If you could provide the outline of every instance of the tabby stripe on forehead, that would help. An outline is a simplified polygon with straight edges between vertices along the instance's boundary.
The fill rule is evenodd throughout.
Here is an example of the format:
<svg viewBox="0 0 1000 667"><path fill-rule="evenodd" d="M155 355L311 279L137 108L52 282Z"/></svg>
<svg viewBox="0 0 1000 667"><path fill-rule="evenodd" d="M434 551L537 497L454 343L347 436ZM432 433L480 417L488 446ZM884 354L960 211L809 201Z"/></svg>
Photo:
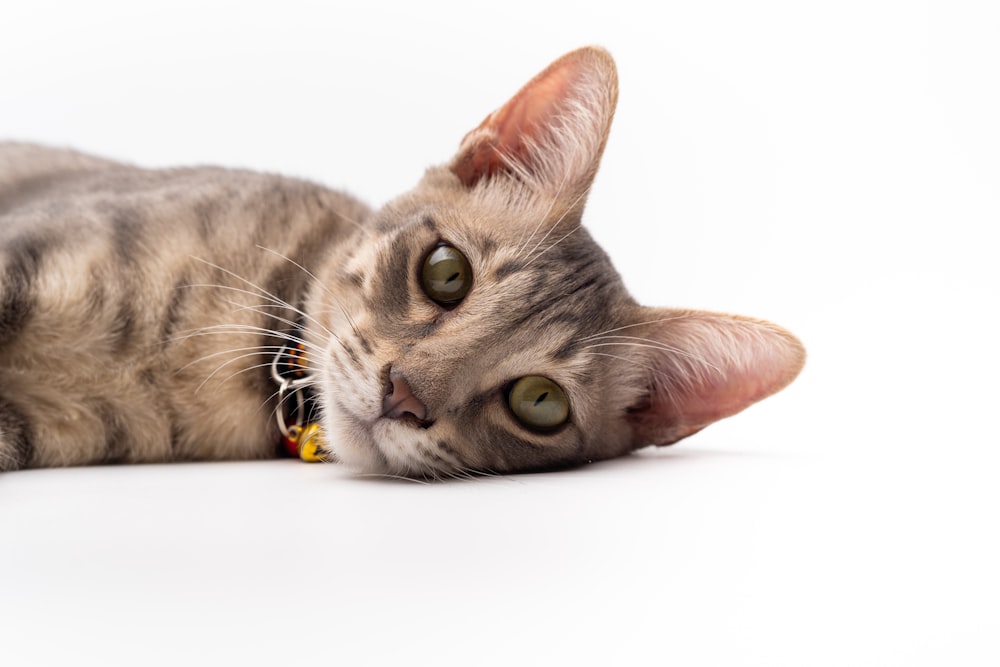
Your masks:
<svg viewBox="0 0 1000 667"><path fill-rule="evenodd" d="M31 462L33 451L29 422L19 409L6 400L0 397L0 472L20 469L26 466Z"/></svg>
<svg viewBox="0 0 1000 667"><path fill-rule="evenodd" d="M576 312L576 307L586 291L601 292L608 284L608 280L599 276L594 276L574 284L567 285L568 289L563 291L546 290L549 294L538 302L532 304L531 308L520 317L511 323L511 327L519 327L532 320L541 320L539 326L552 324L556 322L566 322L575 326L579 325L580 321L589 317L589 311L582 313ZM596 303L602 301L599 297L591 294L590 299Z"/></svg>
<svg viewBox="0 0 1000 667"><path fill-rule="evenodd" d="M38 236L29 236L11 241L7 249L0 287L0 345L14 338L20 331L28 320L35 303L34 287L45 254L53 245L48 239Z"/></svg>
<svg viewBox="0 0 1000 667"><path fill-rule="evenodd" d="M410 279L409 272L405 270L383 271L375 274L375 285L370 294L365 296L366 307L383 312L398 312L405 311L410 304L408 286ZM408 239L403 236L398 236L392 240L387 251L389 255L388 266L406 267L408 265L409 249Z"/></svg>

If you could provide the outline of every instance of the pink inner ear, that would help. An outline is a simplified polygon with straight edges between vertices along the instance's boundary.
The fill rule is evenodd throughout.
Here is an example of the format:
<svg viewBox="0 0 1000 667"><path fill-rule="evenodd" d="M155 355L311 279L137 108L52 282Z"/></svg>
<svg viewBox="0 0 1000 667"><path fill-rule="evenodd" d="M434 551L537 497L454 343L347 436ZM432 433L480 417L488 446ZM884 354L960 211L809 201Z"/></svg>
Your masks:
<svg viewBox="0 0 1000 667"><path fill-rule="evenodd" d="M575 73L569 66L557 67L553 66L543 72L525 86L501 108L489 116L463 140L463 149L469 141L473 142L451 168L465 186L470 187L484 177L488 177L507 167L504 157L525 165L531 165L529 145L541 143L552 119L562 101L566 98L570 79Z"/></svg>
<svg viewBox="0 0 1000 667"><path fill-rule="evenodd" d="M584 48L563 56L529 82L502 107L490 115L475 129L465 136L451 168L465 186L469 187L498 173L523 170L534 177L558 177L559 182L592 178L605 142L617 95L617 78L612 60L606 52L595 48ZM579 170L583 173L542 174L542 163L559 165L562 170Z"/></svg>
<svg viewBox="0 0 1000 667"><path fill-rule="evenodd" d="M786 331L765 322L708 313L682 313L667 317L644 334L653 334L649 339L659 345L643 362L655 371L648 379L650 387L647 404L628 415L635 431L636 447L648 444L669 444L694 433L715 421L733 415L784 387L796 377L804 362L804 350L798 340Z"/></svg>

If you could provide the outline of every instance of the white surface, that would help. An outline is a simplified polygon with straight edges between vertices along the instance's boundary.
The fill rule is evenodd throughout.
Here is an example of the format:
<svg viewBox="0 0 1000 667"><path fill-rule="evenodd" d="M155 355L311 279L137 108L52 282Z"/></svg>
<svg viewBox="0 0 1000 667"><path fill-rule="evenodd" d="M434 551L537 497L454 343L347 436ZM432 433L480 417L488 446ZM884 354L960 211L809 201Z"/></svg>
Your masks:
<svg viewBox="0 0 1000 667"><path fill-rule="evenodd" d="M993 2L734 2L677 3L579 3L557 10L544 3L446 4L427 2L333 10L330 3L6 3L0 11L0 136L61 144L149 165L207 162L305 175L379 202L414 183L426 163L446 160L462 135L551 59L583 43L604 43L618 59L622 88L618 117L586 219L642 301L741 312L775 320L803 337L811 356L802 377L784 393L673 448L569 472L433 485L358 479L339 468L285 462L32 471L0 477L0 665L344 664L996 665L1000 660L997 391L995 232L1000 218L1000 15Z"/></svg>

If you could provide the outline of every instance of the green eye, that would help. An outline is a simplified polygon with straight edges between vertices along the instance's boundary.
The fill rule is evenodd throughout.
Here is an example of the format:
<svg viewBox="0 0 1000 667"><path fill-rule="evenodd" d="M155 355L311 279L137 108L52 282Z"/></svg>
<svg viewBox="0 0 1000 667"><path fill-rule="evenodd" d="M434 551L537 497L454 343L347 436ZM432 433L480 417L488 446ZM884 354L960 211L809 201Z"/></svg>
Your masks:
<svg viewBox="0 0 1000 667"><path fill-rule="evenodd" d="M421 274L422 287L427 296L438 304L447 306L457 304L466 296L472 286L472 274L470 264L464 255L451 245L441 244L432 250L424 261Z"/></svg>
<svg viewBox="0 0 1000 667"><path fill-rule="evenodd" d="M540 376L527 376L515 381L508 394L508 403L515 416L524 426L537 431L547 431L562 425L569 419L569 403L562 389L550 379Z"/></svg>

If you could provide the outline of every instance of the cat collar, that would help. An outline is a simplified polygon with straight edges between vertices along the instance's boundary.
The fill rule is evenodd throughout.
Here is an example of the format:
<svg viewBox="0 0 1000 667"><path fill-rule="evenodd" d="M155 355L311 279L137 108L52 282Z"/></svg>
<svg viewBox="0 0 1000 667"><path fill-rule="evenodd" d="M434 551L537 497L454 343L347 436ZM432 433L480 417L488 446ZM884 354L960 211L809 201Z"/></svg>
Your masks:
<svg viewBox="0 0 1000 667"><path fill-rule="evenodd" d="M311 380L307 372L307 363L304 344L284 345L271 361L271 379L278 384L278 405L274 413L283 439L279 451L308 462L324 461L330 456L319 423L314 419L315 409L315 399L309 388Z"/></svg>

